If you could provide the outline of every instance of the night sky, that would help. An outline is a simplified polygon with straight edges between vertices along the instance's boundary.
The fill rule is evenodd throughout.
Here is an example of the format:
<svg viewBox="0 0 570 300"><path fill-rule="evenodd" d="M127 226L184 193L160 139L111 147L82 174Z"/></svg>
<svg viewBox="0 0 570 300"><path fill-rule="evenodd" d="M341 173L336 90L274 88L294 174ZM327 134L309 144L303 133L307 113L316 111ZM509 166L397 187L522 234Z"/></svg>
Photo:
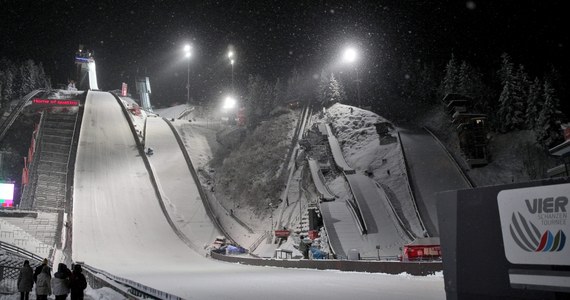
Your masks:
<svg viewBox="0 0 570 300"><path fill-rule="evenodd" d="M29 58L42 63L51 77L54 86L74 77L73 57L79 43L95 51L100 89L119 89L122 82L127 82L133 89L136 76L149 76L153 92L150 101L165 103L184 102L186 97L187 62L183 58L182 46L189 41L194 49L190 67L190 82L193 98L214 101L229 90L232 70L226 55L229 45L235 47L237 58L234 71L237 91L244 95L248 74L260 74L266 79L286 78L294 67L307 74L318 74L322 68L339 71L335 64L342 48L350 43L362 51L359 67L363 75L362 90L373 90L372 84L382 84L372 78L384 71L383 67L404 59L422 60L443 67L452 54L484 69L498 69L501 53L508 52L515 62L524 64L533 76L542 76L551 64L567 75L569 60L566 55L569 42L569 19L561 1L337 1L85 1L14 1L0 0L0 56L16 61Z"/></svg>

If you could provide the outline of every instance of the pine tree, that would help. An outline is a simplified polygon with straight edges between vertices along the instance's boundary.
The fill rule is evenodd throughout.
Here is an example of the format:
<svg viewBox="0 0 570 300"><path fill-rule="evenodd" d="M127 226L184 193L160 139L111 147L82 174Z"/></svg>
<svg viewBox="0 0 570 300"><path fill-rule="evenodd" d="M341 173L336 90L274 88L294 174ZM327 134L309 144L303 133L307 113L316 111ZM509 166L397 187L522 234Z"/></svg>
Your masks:
<svg viewBox="0 0 570 300"><path fill-rule="evenodd" d="M513 96L511 104L515 114L516 118L512 123L513 129L521 129L525 128L525 120L526 104L528 101L528 95L530 87L530 82L526 73L523 65L519 65L517 71L514 75L513 80Z"/></svg>
<svg viewBox="0 0 570 300"><path fill-rule="evenodd" d="M463 60L459 72L458 88L457 89L458 93L469 97L475 99L480 98L482 95L484 90L486 89L482 79L483 75L478 71L473 68L470 64Z"/></svg>
<svg viewBox="0 0 570 300"><path fill-rule="evenodd" d="M38 72L37 76L38 80L38 86L37 84L36 88L47 88L47 89L51 88L51 81L49 77L45 74L45 71L41 62L38 66L37 70Z"/></svg>
<svg viewBox="0 0 570 300"><path fill-rule="evenodd" d="M538 118L536 131L537 137L537 141L546 148L548 148L561 139L560 126L562 116L559 107L559 102L554 89L549 81L545 80L543 87L543 92L544 104Z"/></svg>
<svg viewBox="0 0 570 300"><path fill-rule="evenodd" d="M499 72L502 81L503 87L499 100L498 118L500 125L500 129L505 132L510 130L521 129L524 127L524 108L526 99L523 100L523 96L522 92L523 86L523 79L517 77L524 73L524 68L520 67L518 72L515 74L513 69L513 65L508 54L503 54L502 58L503 58L502 66Z"/></svg>
<svg viewBox="0 0 570 300"><path fill-rule="evenodd" d="M501 68L498 72L499 77L502 84L504 84L506 80L510 79L511 78L513 73L514 73L514 66L509 55L507 53L503 53L501 56L502 62Z"/></svg>
<svg viewBox="0 0 570 300"><path fill-rule="evenodd" d="M275 85L267 82L259 75L254 76L250 75L248 79L247 92L247 96L245 102L245 110L249 126L253 129L257 126L262 119L266 118L277 105L276 98Z"/></svg>
<svg viewBox="0 0 570 300"><path fill-rule="evenodd" d="M454 54L452 54L451 58L448 62L445 69L445 74L441 84L440 91L442 97L448 94L453 93L457 93L459 86L459 69L457 63L455 59Z"/></svg>
<svg viewBox="0 0 570 300"><path fill-rule="evenodd" d="M248 127L255 128L259 121L259 115L258 108L259 108L258 104L260 96L260 76L249 75L248 79L247 92L247 96L245 100L245 110L247 118Z"/></svg>
<svg viewBox="0 0 570 300"><path fill-rule="evenodd" d="M334 74L331 73L326 85L323 84L319 99L323 106L329 106L335 103L344 101L344 92L341 84L335 79Z"/></svg>
<svg viewBox="0 0 570 300"><path fill-rule="evenodd" d="M527 103L525 116L526 122L526 128L531 130L536 128L538 116L539 116L539 107L543 107L542 90L542 84L538 77L536 77L529 90L529 94L527 99Z"/></svg>

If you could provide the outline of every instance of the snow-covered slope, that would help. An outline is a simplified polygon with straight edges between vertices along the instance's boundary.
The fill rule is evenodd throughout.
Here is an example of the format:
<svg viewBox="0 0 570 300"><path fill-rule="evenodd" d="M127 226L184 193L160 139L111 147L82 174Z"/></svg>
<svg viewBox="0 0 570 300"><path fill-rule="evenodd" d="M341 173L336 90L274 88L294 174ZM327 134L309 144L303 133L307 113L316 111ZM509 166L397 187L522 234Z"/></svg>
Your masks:
<svg viewBox="0 0 570 300"><path fill-rule="evenodd" d="M152 189L148 174L136 149L133 137L116 101L110 94L99 92L90 92L87 98L77 157L74 197L73 248L73 258L116 275L189 299L259 299L263 298L280 299L302 298L325 299L347 299L355 296L361 299L378 299L378 295L391 299L409 299L420 293L423 299L440 299L444 297L442 275L427 277L397 276L329 271L283 269L246 266L214 261L197 254L177 237L167 223Z"/></svg>
<svg viewBox="0 0 570 300"><path fill-rule="evenodd" d="M423 228L417 216L416 210L407 185L406 170L400 145L397 141L397 132L391 122L372 112L355 107L336 103L327 110L327 118L330 122L334 132L342 146L343 154L348 164L358 172L367 172L372 175L371 178L383 188L391 203L403 223L405 228L416 236L423 236ZM380 126L386 131L381 136L377 131L375 124L384 124ZM336 187L333 183L332 187L336 193L344 187Z"/></svg>

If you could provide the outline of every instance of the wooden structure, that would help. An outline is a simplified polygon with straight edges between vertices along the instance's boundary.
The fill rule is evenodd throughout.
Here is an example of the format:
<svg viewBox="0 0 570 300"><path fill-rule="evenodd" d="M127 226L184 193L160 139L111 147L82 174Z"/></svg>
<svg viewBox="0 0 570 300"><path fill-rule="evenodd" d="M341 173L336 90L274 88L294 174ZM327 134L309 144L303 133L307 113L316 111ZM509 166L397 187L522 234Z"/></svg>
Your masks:
<svg viewBox="0 0 570 300"><path fill-rule="evenodd" d="M487 115L473 112L473 99L458 94L448 94L442 99L446 112L452 117L452 123L456 125L456 130L458 135L460 147L466 161L470 167L481 166L488 164L489 158L487 147L488 142L487 137Z"/></svg>

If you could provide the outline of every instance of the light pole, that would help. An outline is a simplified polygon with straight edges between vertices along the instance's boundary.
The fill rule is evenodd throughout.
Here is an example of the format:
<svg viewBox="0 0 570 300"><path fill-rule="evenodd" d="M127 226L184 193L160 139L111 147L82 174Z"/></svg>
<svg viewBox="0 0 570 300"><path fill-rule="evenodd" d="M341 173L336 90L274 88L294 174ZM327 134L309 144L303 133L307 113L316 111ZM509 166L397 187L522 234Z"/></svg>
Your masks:
<svg viewBox="0 0 570 300"><path fill-rule="evenodd" d="M235 61L234 56L234 52L231 50L229 50L228 55L229 60L230 58L231 70L231 82L232 92L236 92L234 90L234 63Z"/></svg>
<svg viewBox="0 0 570 300"><path fill-rule="evenodd" d="M355 63L358 57L358 54L356 49L352 47L349 47L344 50L343 55L343 61L346 63L351 64ZM359 77L358 68L355 64L354 66L356 75L356 78L355 83L356 81L357 99L358 107L361 107L360 96L360 90L359 85L360 81Z"/></svg>
<svg viewBox="0 0 570 300"><path fill-rule="evenodd" d="M187 104L191 103L190 102L190 93L189 89L190 85L189 86L190 67L190 58L192 54L191 49L192 51L192 47L188 44L184 45L185 57L187 60L187 83L186 87L187 91Z"/></svg>

